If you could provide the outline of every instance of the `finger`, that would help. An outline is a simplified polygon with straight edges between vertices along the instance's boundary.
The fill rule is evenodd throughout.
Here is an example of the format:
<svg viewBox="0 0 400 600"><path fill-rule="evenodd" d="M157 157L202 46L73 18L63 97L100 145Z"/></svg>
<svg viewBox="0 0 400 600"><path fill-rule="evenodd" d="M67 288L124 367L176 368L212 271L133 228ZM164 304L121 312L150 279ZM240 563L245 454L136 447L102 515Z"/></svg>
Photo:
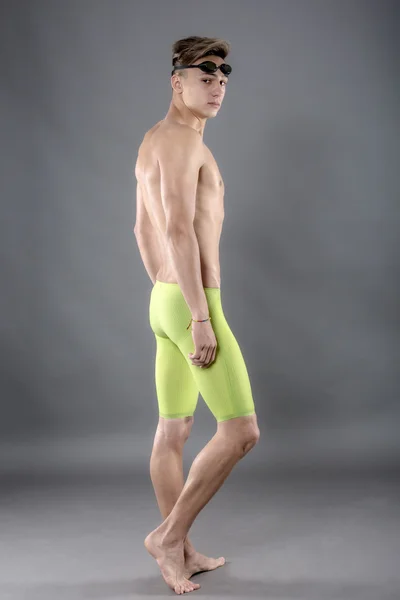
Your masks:
<svg viewBox="0 0 400 600"><path fill-rule="evenodd" d="M202 346L191 358L192 362L197 365L199 365L203 364L204 360L205 351L204 348L206 348Z"/></svg>
<svg viewBox="0 0 400 600"><path fill-rule="evenodd" d="M201 360L200 358L202 365L205 365L207 361L206 361L209 350L209 348L210 347L206 346L202 349Z"/></svg>
<svg viewBox="0 0 400 600"><path fill-rule="evenodd" d="M205 360L205 368L209 368L207 367L211 364L211 360L213 352L213 347L211 346L208 350Z"/></svg>
<svg viewBox="0 0 400 600"><path fill-rule="evenodd" d="M213 350L211 361L211 363L214 362L216 355L217 350L217 346L215 346Z"/></svg>
<svg viewBox="0 0 400 600"><path fill-rule="evenodd" d="M207 359L209 351L208 347L204 352L203 359L200 366L202 368L206 368L207 366L208 361Z"/></svg>
<svg viewBox="0 0 400 600"><path fill-rule="evenodd" d="M203 369L208 369L210 362L210 350L209 350L207 355L204 361Z"/></svg>
<svg viewBox="0 0 400 600"><path fill-rule="evenodd" d="M205 363L204 359L198 359L198 360L193 362L194 365L200 367L204 367Z"/></svg>
<svg viewBox="0 0 400 600"><path fill-rule="evenodd" d="M193 365L194 365L198 366L202 364L201 360L201 356L200 355L196 355L190 356L189 354L189 358Z"/></svg>

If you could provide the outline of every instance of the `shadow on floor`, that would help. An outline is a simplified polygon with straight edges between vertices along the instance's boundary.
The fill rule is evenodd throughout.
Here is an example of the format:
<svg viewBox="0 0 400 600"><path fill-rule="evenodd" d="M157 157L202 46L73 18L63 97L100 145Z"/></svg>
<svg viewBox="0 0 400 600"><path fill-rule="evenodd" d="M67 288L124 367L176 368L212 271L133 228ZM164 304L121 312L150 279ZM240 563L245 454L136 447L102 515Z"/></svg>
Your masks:
<svg viewBox="0 0 400 600"><path fill-rule="evenodd" d="M246 580L233 576L226 570L218 569L212 573L200 573L193 576L192 580L201 584L201 588L191 593L195 596L219 597L256 598L267 600L283 599L288 600L335 600L342 598L351 600L399 600L399 590L382 589L382 586L366 583L296 579L285 581L254 579ZM156 596L167 597L176 595L164 582L160 576L155 574L150 576L121 580L97 582L32 584L27 586L7 584L0 586L0 597L15 600L72 600L99 599L110 600L123 597L139 598Z"/></svg>

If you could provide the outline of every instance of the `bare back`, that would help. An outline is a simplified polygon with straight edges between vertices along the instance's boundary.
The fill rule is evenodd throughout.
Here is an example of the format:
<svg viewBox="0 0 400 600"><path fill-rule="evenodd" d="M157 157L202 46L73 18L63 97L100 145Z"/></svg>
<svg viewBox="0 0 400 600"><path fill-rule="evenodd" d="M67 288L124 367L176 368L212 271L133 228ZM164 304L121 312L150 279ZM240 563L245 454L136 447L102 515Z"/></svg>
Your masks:
<svg viewBox="0 0 400 600"><path fill-rule="evenodd" d="M196 192L195 215L193 224L199 247L202 279L204 287L221 287L219 256L219 246L224 216L224 185L216 161L207 146L203 143L204 154L202 167L200 168ZM135 175L141 192L136 201L143 202L158 239L163 259L161 266L156 276L157 280L169 283L177 283L176 273L170 257L167 251L166 232L166 219L161 196L161 182L160 169L158 161L158 149L163 136L170 135L174 127L184 126L161 121L146 133L139 148L135 169Z"/></svg>

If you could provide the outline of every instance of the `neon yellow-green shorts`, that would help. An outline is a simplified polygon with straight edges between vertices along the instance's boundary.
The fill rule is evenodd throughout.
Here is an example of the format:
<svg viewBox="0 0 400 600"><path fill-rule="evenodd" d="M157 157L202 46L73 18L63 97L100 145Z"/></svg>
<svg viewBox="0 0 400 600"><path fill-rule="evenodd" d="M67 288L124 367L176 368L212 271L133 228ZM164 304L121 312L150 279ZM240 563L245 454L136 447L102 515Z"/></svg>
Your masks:
<svg viewBox="0 0 400 600"><path fill-rule="evenodd" d="M203 369L192 364L188 354L195 351L191 328L186 329L192 316L178 283L155 282L151 292L149 310L149 320L156 339L155 378L159 415L165 418L180 418L193 415L196 408L199 392L218 422L241 416L255 414L255 409L249 377L241 350L227 322L222 308L220 288L204 288L207 300L211 322L217 341L216 357L209 367Z"/></svg>

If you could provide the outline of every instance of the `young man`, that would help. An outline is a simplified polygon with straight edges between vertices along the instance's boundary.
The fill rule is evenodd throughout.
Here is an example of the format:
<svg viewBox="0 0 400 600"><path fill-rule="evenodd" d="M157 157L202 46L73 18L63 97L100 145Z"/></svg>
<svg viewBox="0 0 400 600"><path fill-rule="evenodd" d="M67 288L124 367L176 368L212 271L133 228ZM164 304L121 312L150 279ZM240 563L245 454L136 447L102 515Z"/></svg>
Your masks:
<svg viewBox="0 0 400 600"><path fill-rule="evenodd" d="M248 373L240 348L225 318L221 303L219 245L224 215L224 185L215 160L202 139L207 119L217 116L225 95L231 67L224 62L231 45L223 40L196 36L177 41L173 46L172 99L167 115L146 133L139 149L136 165L137 194L135 234L143 262L154 285L151 293L149 315L157 346L155 371L159 418L150 464L150 473L163 523L145 538L145 547L156 560L167 584L178 594L199 589L199 585L189 580L193 573L217 568L225 563L225 558L213 559L197 553L188 537L189 529L198 514L220 487L235 465L258 441L259 431ZM182 451L191 429L199 391L217 420L217 432L194 460L184 486Z"/></svg>

